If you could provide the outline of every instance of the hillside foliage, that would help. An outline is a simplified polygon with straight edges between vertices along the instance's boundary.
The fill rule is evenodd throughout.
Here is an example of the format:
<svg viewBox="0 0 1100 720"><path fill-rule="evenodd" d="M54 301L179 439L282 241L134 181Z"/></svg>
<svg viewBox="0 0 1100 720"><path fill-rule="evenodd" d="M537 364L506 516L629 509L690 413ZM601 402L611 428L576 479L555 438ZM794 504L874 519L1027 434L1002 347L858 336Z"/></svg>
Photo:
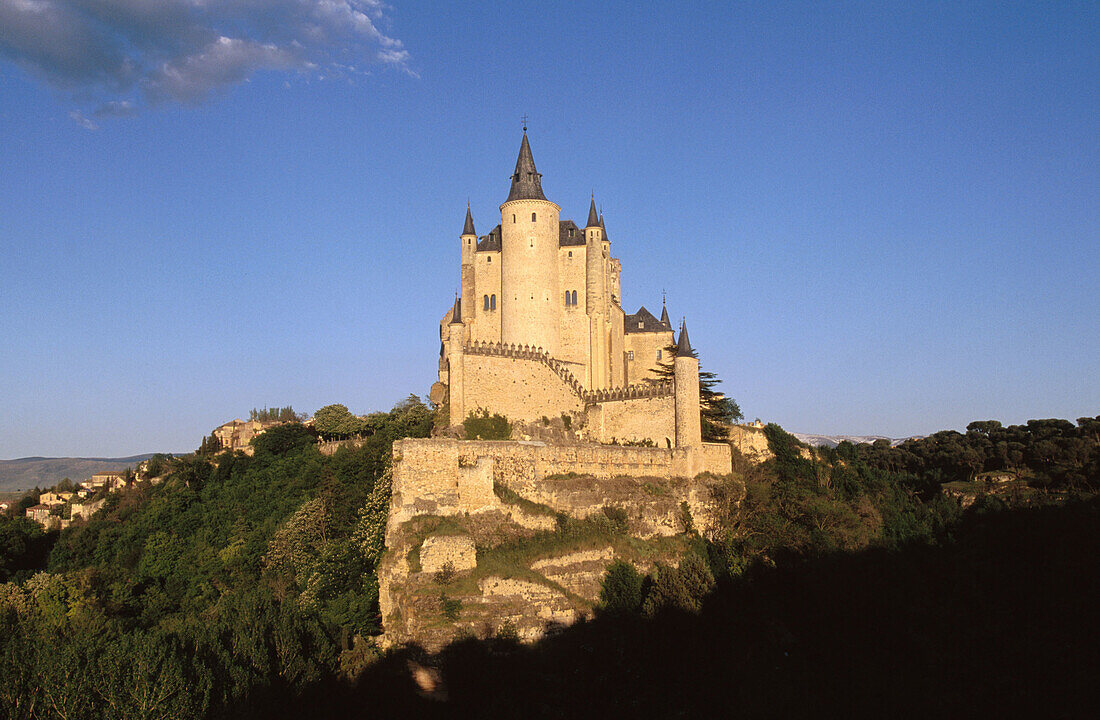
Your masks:
<svg viewBox="0 0 1100 720"><path fill-rule="evenodd" d="M146 480L109 496L104 509L87 522L75 523L56 537L47 559L40 549L41 530L22 517L0 523L0 568L9 582L0 586L0 717L13 718L275 717L287 701L336 680L354 638L379 632L377 567L389 498L388 469L394 439L426 436L431 424L431 411L414 398L379 416L355 448L341 448L329 457L318 452L316 434L297 422L277 426L254 438L255 454L223 453L212 459L201 455L158 459L167 474L158 485Z"/></svg>

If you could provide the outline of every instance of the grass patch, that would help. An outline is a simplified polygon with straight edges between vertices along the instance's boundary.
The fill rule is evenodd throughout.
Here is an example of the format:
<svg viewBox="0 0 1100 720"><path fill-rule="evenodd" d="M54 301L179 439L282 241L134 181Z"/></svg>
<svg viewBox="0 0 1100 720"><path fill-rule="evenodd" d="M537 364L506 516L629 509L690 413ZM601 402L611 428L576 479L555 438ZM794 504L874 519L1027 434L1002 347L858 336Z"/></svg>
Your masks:
<svg viewBox="0 0 1100 720"><path fill-rule="evenodd" d="M523 497L510 488L500 483L494 483L494 492L503 503L519 507L529 514L550 516L555 517L558 513L548 506L543 504L534 502Z"/></svg>

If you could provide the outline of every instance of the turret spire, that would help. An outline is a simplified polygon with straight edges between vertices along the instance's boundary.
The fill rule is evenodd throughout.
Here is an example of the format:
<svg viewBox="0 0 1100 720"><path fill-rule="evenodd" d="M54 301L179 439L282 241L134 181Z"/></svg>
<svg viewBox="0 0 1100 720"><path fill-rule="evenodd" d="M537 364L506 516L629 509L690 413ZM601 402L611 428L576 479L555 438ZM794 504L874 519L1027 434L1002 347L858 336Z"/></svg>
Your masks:
<svg viewBox="0 0 1100 720"><path fill-rule="evenodd" d="M511 187L507 201L526 199L547 200L541 187L541 176L536 169L525 129L523 136L519 153L514 173L511 177Z"/></svg>
<svg viewBox="0 0 1100 720"><path fill-rule="evenodd" d="M461 324L463 323L461 315L461 297L460 299L456 293L453 309L453 313L452 318L449 324Z"/></svg>
<svg viewBox="0 0 1100 720"><path fill-rule="evenodd" d="M600 225L600 222L598 217L593 195L590 205L586 227L596 227Z"/></svg>
<svg viewBox="0 0 1100 720"><path fill-rule="evenodd" d="M693 351L691 347L686 326L686 320L682 320L679 338L677 348L677 355L681 357L687 357L692 356Z"/></svg>
<svg viewBox="0 0 1100 720"><path fill-rule="evenodd" d="M660 320L662 324L671 329L671 325L669 317L665 303L664 293L662 293L662 311Z"/></svg>
<svg viewBox="0 0 1100 720"><path fill-rule="evenodd" d="M468 205L462 235L476 235L469 204Z"/></svg>

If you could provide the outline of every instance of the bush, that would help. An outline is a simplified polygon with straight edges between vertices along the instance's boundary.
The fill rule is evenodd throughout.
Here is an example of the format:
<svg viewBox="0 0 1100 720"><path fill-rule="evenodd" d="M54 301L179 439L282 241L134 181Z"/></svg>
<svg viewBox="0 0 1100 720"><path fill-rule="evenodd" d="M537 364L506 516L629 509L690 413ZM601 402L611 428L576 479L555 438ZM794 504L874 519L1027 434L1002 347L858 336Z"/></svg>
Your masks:
<svg viewBox="0 0 1100 720"><path fill-rule="evenodd" d="M488 410L482 408L469 414L463 424L466 439L497 440L507 440L511 438L512 427L509 421L505 416L495 413L491 415Z"/></svg>
<svg viewBox="0 0 1100 720"><path fill-rule="evenodd" d="M599 608L601 612L612 614L635 614L640 611L642 603L642 592L643 576L629 563L622 560L615 560L608 568L602 582L599 597Z"/></svg>

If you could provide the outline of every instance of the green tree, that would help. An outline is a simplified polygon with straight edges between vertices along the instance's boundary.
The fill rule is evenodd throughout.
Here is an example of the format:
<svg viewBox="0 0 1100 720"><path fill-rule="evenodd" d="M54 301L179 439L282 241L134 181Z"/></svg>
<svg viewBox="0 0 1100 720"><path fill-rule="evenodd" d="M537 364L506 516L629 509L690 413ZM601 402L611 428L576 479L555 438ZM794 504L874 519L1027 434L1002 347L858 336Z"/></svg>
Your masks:
<svg viewBox="0 0 1100 720"><path fill-rule="evenodd" d="M599 609L603 612L611 614L635 614L640 611L643 598L642 593L643 577L632 564L617 558L608 568L602 581L599 596Z"/></svg>
<svg viewBox="0 0 1100 720"><path fill-rule="evenodd" d="M743 414L737 402L717 389L721 382L715 373L703 370L700 366L699 376L701 428L703 440L707 442L723 442L728 439L728 426L742 419ZM672 382L675 376L674 363L679 351L678 345L673 344L665 347L661 357L668 358L663 360L650 372L655 382ZM692 357L698 358L698 352L692 349Z"/></svg>
<svg viewBox="0 0 1100 720"><path fill-rule="evenodd" d="M350 413L347 407L341 404L333 404L321 408L314 414L314 427L324 438L345 438L363 432L367 427L364 420Z"/></svg>

